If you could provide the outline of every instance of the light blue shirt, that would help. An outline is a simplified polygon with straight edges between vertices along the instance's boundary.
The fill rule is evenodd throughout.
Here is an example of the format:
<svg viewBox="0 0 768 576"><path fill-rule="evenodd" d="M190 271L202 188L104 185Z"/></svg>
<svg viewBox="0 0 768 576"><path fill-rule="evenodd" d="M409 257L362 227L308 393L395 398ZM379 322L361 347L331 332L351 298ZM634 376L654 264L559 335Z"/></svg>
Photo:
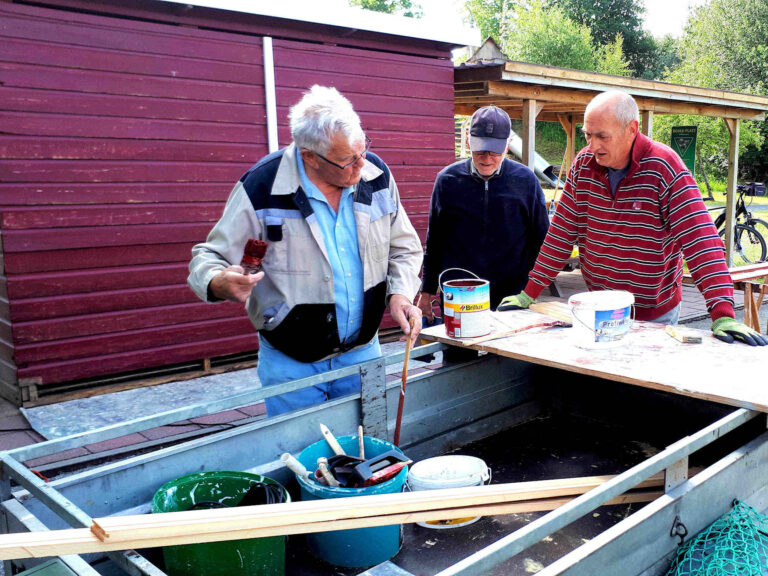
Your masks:
<svg viewBox="0 0 768 576"><path fill-rule="evenodd" d="M297 154L297 166L301 184L309 200L322 234L333 275L334 297L340 342L353 341L358 335L361 327L363 315L363 266L359 252L356 223L354 213L354 188L350 187L342 190L337 214L326 200L324 195L307 177L301 155Z"/></svg>
<svg viewBox="0 0 768 576"><path fill-rule="evenodd" d="M297 166L302 186L311 204L324 241L333 274L335 307L340 341L353 341L358 335L362 324L363 308L363 269L357 241L357 231L354 213L354 187L342 190L338 213L333 210L321 192L307 177L301 156L297 153ZM260 341L258 373L262 386L270 386L370 360L381 355L378 338L374 338L368 345L339 355L329 359L311 363L300 362L275 349L264 338ZM358 374L327 383L266 399L267 413L271 416L319 403L325 400L360 392L360 378Z"/></svg>

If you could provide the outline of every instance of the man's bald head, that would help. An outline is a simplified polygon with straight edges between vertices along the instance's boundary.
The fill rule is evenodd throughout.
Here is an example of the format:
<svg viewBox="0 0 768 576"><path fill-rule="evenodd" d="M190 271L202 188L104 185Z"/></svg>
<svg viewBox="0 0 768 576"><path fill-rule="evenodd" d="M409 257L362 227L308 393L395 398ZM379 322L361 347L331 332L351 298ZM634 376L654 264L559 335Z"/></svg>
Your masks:
<svg viewBox="0 0 768 576"><path fill-rule="evenodd" d="M611 115L623 126L628 125L632 120L639 121L639 110L637 104L632 96L624 92L616 90L612 90L601 93L593 98L587 106L585 112L585 117L592 111L599 109L603 112Z"/></svg>

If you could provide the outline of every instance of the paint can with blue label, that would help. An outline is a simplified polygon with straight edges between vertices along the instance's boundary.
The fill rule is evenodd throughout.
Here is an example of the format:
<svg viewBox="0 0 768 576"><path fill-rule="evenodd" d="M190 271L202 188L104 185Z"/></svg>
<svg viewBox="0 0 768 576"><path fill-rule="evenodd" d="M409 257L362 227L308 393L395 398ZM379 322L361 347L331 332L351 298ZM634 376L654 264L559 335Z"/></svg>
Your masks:
<svg viewBox="0 0 768 576"><path fill-rule="evenodd" d="M490 315L490 289L488 281L480 278L471 272L456 268L450 268L441 273L439 281L443 295L444 321L446 328L446 332L449 337L465 339L480 337L489 334L491 330ZM456 271L465 272L474 278L462 278L442 282L442 275L449 271Z"/></svg>
<svg viewBox="0 0 768 576"><path fill-rule="evenodd" d="M573 319L573 333L577 341L576 345L586 349L607 348L623 345L625 337L633 324L633 314L634 296L630 292L606 290L579 293L571 296L568 301Z"/></svg>

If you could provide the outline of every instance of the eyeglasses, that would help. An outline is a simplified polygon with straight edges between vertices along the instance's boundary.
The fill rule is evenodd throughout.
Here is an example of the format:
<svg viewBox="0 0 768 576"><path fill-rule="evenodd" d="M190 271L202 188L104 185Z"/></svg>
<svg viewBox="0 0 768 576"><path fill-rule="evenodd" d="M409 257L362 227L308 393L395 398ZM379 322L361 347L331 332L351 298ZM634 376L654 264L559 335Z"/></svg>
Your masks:
<svg viewBox="0 0 768 576"><path fill-rule="evenodd" d="M487 151L482 151L478 152L472 152L473 155L476 155L481 157L487 155L491 157L496 158L500 157L505 153L498 153Z"/></svg>
<svg viewBox="0 0 768 576"><path fill-rule="evenodd" d="M362 153L354 157L354 159L347 163L342 165L332 161L328 159L323 155L313 151L316 156L317 156L326 162L340 169L340 170L344 170L350 166L358 162L361 158L365 158L368 151L371 145L371 139L366 136L364 141L366 141L365 148Z"/></svg>

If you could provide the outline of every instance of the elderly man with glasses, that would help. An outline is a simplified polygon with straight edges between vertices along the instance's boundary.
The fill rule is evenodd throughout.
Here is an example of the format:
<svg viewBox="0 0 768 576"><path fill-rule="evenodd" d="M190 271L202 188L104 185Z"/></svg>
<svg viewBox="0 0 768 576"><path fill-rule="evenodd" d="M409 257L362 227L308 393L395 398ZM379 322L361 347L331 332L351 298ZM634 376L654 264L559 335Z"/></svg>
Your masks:
<svg viewBox="0 0 768 576"><path fill-rule="evenodd" d="M505 157L512 126L508 114L494 105L478 109L472 116L469 133L471 158L457 162L443 169L437 176L432 195L424 261L422 289L418 302L428 323L433 320L432 302L438 290L439 275L445 270L459 268L473 273L490 282L490 305L494 310L504 296L523 289L547 231L549 222L543 193L537 178L530 169ZM465 272L450 271L443 275L442 281L468 276ZM455 353L452 349L443 353L448 356Z"/></svg>
<svg viewBox="0 0 768 576"><path fill-rule="evenodd" d="M201 300L243 302L260 339L258 376L265 387L355 364L381 355L377 332L386 307L407 336L414 342L421 327L421 311L411 303L418 290L422 253L421 243L402 206L395 181L385 163L369 150L370 144L349 101L333 88L313 86L289 112L293 144L263 158L240 179L231 193L222 215L205 242L194 247L188 283ZM352 376L266 399L267 413L271 416L360 391L360 376ZM268 242L261 272L246 275L240 263L249 238ZM415 320L413 332L409 328L409 319Z"/></svg>

